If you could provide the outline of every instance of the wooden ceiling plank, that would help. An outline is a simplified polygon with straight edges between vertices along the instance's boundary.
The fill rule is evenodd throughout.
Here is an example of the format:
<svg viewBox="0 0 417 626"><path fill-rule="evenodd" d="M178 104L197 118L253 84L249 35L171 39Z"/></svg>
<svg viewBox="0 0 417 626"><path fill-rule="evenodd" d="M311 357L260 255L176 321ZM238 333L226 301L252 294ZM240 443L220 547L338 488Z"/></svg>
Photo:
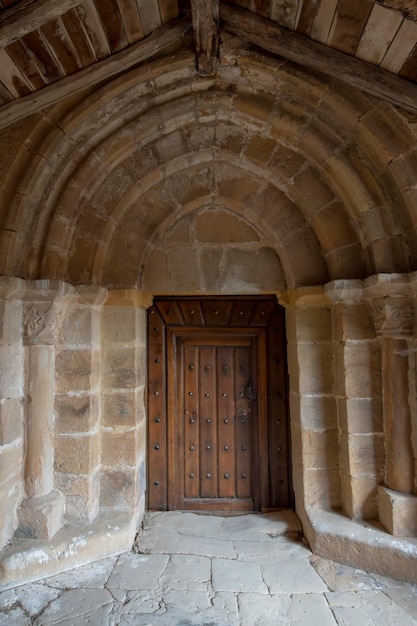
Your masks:
<svg viewBox="0 0 417 626"><path fill-rule="evenodd" d="M159 0L160 13L162 24L166 23L173 19L177 18L179 14L178 0Z"/></svg>
<svg viewBox="0 0 417 626"><path fill-rule="evenodd" d="M417 23L408 20L404 20L381 63L381 67L396 74L398 74L417 43Z"/></svg>
<svg viewBox="0 0 417 626"><path fill-rule="evenodd" d="M266 18L270 18L271 14L271 5L273 0L255 0L254 3L254 11L258 14Z"/></svg>
<svg viewBox="0 0 417 626"><path fill-rule="evenodd" d="M144 35L137 5L135 0L117 0L117 2L122 19L125 31L129 44L131 44L143 39Z"/></svg>
<svg viewBox="0 0 417 626"><path fill-rule="evenodd" d="M104 26L100 18L93 0L85 0L82 5L79 5L76 9L76 13L81 22L96 60L101 60L111 55L111 51L106 32L105 31Z"/></svg>
<svg viewBox="0 0 417 626"><path fill-rule="evenodd" d="M160 14L158 0L136 0L138 7L144 35L146 36L157 28L161 27L161 16Z"/></svg>
<svg viewBox="0 0 417 626"><path fill-rule="evenodd" d="M38 68L29 54L27 50L21 41L17 41L12 43L5 49L9 55L21 72L26 78L31 86L33 91L43 88L45 86L46 82L40 73Z"/></svg>
<svg viewBox="0 0 417 626"><path fill-rule="evenodd" d="M96 0L95 5L107 36L107 39L112 53L120 51L128 46L128 42L120 12L117 5L111 0Z"/></svg>
<svg viewBox="0 0 417 626"><path fill-rule="evenodd" d="M417 45L416 45L404 64L399 73L400 76L408 80L413 81L417 81Z"/></svg>
<svg viewBox="0 0 417 626"><path fill-rule="evenodd" d="M5 50L0 50L0 80L5 86L11 95L15 98L19 98L30 93L32 91L29 85L20 71L16 66Z"/></svg>
<svg viewBox="0 0 417 626"><path fill-rule="evenodd" d="M311 30L310 35L313 40L323 43L327 42L328 38L337 8L338 0L320 0L314 19Z"/></svg>
<svg viewBox="0 0 417 626"><path fill-rule="evenodd" d="M273 0L271 7L271 20L276 22L285 27L290 29L294 29L297 13L297 8L298 0Z"/></svg>
<svg viewBox="0 0 417 626"><path fill-rule="evenodd" d="M19 39L37 29L52 18L59 16L79 4L83 0L38 0L29 4L24 8L15 7L1 13L0 36L0 47L2 48Z"/></svg>
<svg viewBox="0 0 417 626"><path fill-rule="evenodd" d="M327 42L330 46L348 54L355 54L357 48L370 15L374 4L373 0L362 0L359 2L352 2L352 0L339 0L338 5Z"/></svg>
<svg viewBox="0 0 417 626"><path fill-rule="evenodd" d="M219 44L219 0L191 0L191 10L198 72L202 75L209 76L214 74L214 63L218 56Z"/></svg>
<svg viewBox="0 0 417 626"><path fill-rule="evenodd" d="M0 82L0 106L9 102L14 99L13 98L13 97L8 90L4 84Z"/></svg>
<svg viewBox="0 0 417 626"><path fill-rule="evenodd" d="M38 67L43 77L47 83L51 83L62 77L63 73L57 64L45 42L42 38L40 32L34 31L24 36L22 40L37 67Z"/></svg>
<svg viewBox="0 0 417 626"><path fill-rule="evenodd" d="M296 26L296 30L303 35L310 36L319 0L300 0L300 11L298 21Z"/></svg>
<svg viewBox="0 0 417 626"><path fill-rule="evenodd" d="M172 46L180 40L184 41L184 37L189 25L189 20L182 20L174 24L167 25L151 34L145 39L110 57L83 69L74 75L65 77L53 84L47 86L38 92L26 96L7 104L0 108L0 129L16 121L56 103L64 99L69 95L73 95L87 89L92 89L97 85L104 81L117 76L137 65L150 60L161 51Z"/></svg>
<svg viewBox="0 0 417 626"><path fill-rule="evenodd" d="M63 75L68 75L74 73L81 67L78 62L74 52L72 43L66 33L59 18L56 18L43 25L40 30L41 30L48 43L48 45L62 71Z"/></svg>
<svg viewBox="0 0 417 626"><path fill-rule="evenodd" d="M85 67L95 62L96 60L93 49L86 32L83 24L79 17L77 9L74 9L61 16L61 20L66 31L72 43L78 59L80 67Z"/></svg>
<svg viewBox="0 0 417 626"><path fill-rule="evenodd" d="M374 64L379 65L382 61L388 49L396 35L403 21L402 13L387 9L375 3L372 11L356 52L357 57Z"/></svg>
<svg viewBox="0 0 417 626"><path fill-rule="evenodd" d="M339 80L370 95L378 97L413 112L417 112L417 86L401 79L384 70L304 37L298 33L289 31L260 17L235 7L231 8L227 4L221 3L220 8L221 25L233 34L239 36L271 53L278 55L296 63Z"/></svg>

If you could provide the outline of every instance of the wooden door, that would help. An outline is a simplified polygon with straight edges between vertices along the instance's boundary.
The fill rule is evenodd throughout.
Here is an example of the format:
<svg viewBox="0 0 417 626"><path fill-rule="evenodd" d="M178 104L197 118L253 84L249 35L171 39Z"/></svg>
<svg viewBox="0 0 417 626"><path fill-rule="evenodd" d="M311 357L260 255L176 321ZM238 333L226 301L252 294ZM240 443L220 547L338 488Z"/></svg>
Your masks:
<svg viewBox="0 0 417 626"><path fill-rule="evenodd" d="M169 361L176 361L169 375L170 405L168 460L168 509L219 510L257 510L260 500L260 486L257 442L258 438L257 357L257 345L256 336L243 334L239 331L232 334L228 331L222 334L211 331L207 333L177 330L168 343L173 353Z"/></svg>
<svg viewBox="0 0 417 626"><path fill-rule="evenodd" d="M287 379L285 353L284 311L273 298L219 298L156 298L148 316L148 441L147 504L150 510L267 510L292 507L287 398Z"/></svg>

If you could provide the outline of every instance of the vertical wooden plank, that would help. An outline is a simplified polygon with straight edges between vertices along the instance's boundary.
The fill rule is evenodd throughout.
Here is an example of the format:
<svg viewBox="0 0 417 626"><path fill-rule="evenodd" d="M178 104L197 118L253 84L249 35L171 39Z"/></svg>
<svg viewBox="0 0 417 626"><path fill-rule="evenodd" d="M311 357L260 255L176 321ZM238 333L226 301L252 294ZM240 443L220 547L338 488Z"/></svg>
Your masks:
<svg viewBox="0 0 417 626"><path fill-rule="evenodd" d="M176 18L179 14L178 0L159 0L159 5L160 13L162 24L169 22L171 20Z"/></svg>
<svg viewBox="0 0 417 626"><path fill-rule="evenodd" d="M218 437L219 479L219 497L236 497L236 492L235 483L236 479L235 472L235 440L234 427L235 401L234 374L234 348L230 347L222 347L217 349L217 403Z"/></svg>
<svg viewBox="0 0 417 626"><path fill-rule="evenodd" d="M64 75L68 75L74 73L81 67L76 58L72 43L68 37L59 18L53 19L46 23L41 27L41 31L46 39L49 47L52 51L54 56Z"/></svg>
<svg viewBox="0 0 417 626"><path fill-rule="evenodd" d="M381 63L382 68L395 73L399 73L401 69L406 62L417 42L417 23L408 20L404 20Z"/></svg>
<svg viewBox="0 0 417 626"><path fill-rule="evenodd" d="M95 0L95 5L104 28L109 46L112 53L123 49L127 47L128 43L122 20L118 6L113 3L112 0Z"/></svg>
<svg viewBox="0 0 417 626"><path fill-rule="evenodd" d="M184 498L198 498L200 494L199 442L198 396L198 390L199 358L198 347L184 345L181 366L184 372L183 405L184 406L183 417L178 414L178 419L183 419L184 442L184 448L180 456L184 458Z"/></svg>
<svg viewBox="0 0 417 626"><path fill-rule="evenodd" d="M4 49L0 49L0 80L11 95L17 98L32 92L31 88L23 75Z"/></svg>
<svg viewBox="0 0 417 626"><path fill-rule="evenodd" d="M271 5L273 2L273 0L254 0L254 11L258 14L266 18L270 18L271 14Z"/></svg>
<svg viewBox="0 0 417 626"><path fill-rule="evenodd" d="M310 36L312 29L315 16L319 2L319 0L300 0L300 4L298 21L296 25L296 30L303 35Z"/></svg>
<svg viewBox="0 0 417 626"><path fill-rule="evenodd" d="M153 305L148 312L148 400L147 404L148 422L148 488L147 493L149 510L167 510L167 419L166 392L165 335L162 321Z"/></svg>
<svg viewBox="0 0 417 626"><path fill-rule="evenodd" d="M143 32L145 36L157 28L161 25L161 16L160 16L158 0L136 0L138 6L142 27Z"/></svg>
<svg viewBox="0 0 417 626"><path fill-rule="evenodd" d="M78 15L79 6L75 9L73 9L61 16L61 20L66 31L72 43L80 65L80 67L86 67L96 61L96 57L93 49L85 31L84 26Z"/></svg>
<svg viewBox="0 0 417 626"><path fill-rule="evenodd" d="M117 2L123 22L124 28L129 44L135 43L137 41L141 40L144 36L140 19L138 8L135 0L117 0Z"/></svg>
<svg viewBox="0 0 417 626"><path fill-rule="evenodd" d="M257 422L258 446L255 453L259 464L259 494L261 510L270 508L270 468L268 451L269 447L268 418L267 391L267 373L266 350L266 332L260 332L256 341L257 361L257 365L253 367L254 385L257 397L257 401L252 403L252 411L257 410ZM255 353L255 345L253 351Z"/></svg>
<svg viewBox="0 0 417 626"><path fill-rule="evenodd" d="M8 90L4 84L0 82L0 105L4 104L13 100L13 97Z"/></svg>
<svg viewBox="0 0 417 626"><path fill-rule="evenodd" d="M294 29L297 12L297 0L272 0L271 9L271 18L272 20L289 29L292 30Z"/></svg>
<svg viewBox="0 0 417 626"><path fill-rule="evenodd" d="M5 50L10 57L14 62L29 83L33 92L45 86L46 82L40 73L38 68L35 64L33 60L29 55L27 50L20 40L14 42L5 48Z"/></svg>
<svg viewBox="0 0 417 626"><path fill-rule="evenodd" d="M202 498L213 498L218 497L218 470L217 447L216 401L216 351L215 347L209 346L202 346L200 349L199 372L200 387L199 392L200 447L200 480L201 486L200 493Z"/></svg>
<svg viewBox="0 0 417 626"><path fill-rule="evenodd" d="M373 0L361 0L361 2L352 2L352 0L339 0L338 5L327 42L332 47L349 54L355 53L374 4Z"/></svg>
<svg viewBox="0 0 417 626"><path fill-rule="evenodd" d="M408 80L417 81L417 45L416 45L399 72L399 76Z"/></svg>
<svg viewBox="0 0 417 626"><path fill-rule="evenodd" d="M253 449L254 441L252 430L253 424L251 423L252 415L248 400L245 396L245 390L250 374L250 369L248 349L243 347L235 349L235 396L236 414L235 418L236 458L236 474L237 498L250 498L253 496L252 489L252 457L255 452Z"/></svg>
<svg viewBox="0 0 417 626"><path fill-rule="evenodd" d="M97 10L93 0L84 0L83 4L80 4L75 10L77 16L88 40L91 48L96 59L100 60L107 57L111 54L111 50L107 35L102 21Z"/></svg>
<svg viewBox="0 0 417 626"><path fill-rule="evenodd" d="M40 33L42 31L33 31L22 38L22 42L26 47L30 55L34 61L46 83L50 84L63 76L63 73L50 51Z"/></svg>
<svg viewBox="0 0 417 626"><path fill-rule="evenodd" d="M400 27L403 20L402 14L397 11L392 11L375 3L357 49L356 54L357 57L374 64L379 65L382 61L385 55Z"/></svg>
<svg viewBox="0 0 417 626"><path fill-rule="evenodd" d="M271 318L267 331L268 392L269 452L270 490L270 508L286 508L292 506L290 471L290 447L288 425L287 389L285 347L285 321L283 308L278 307Z"/></svg>
<svg viewBox="0 0 417 626"><path fill-rule="evenodd" d="M313 23L310 34L311 38L322 43L326 43L328 39L330 30L334 19L338 0L320 0L318 7L315 14Z"/></svg>

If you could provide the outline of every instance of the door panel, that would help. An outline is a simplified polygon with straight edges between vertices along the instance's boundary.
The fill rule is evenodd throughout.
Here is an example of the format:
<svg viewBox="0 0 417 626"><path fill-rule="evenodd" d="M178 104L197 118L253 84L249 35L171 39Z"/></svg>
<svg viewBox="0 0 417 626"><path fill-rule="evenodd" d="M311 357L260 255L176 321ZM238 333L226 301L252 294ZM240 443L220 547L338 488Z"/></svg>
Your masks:
<svg viewBox="0 0 417 626"><path fill-rule="evenodd" d="M272 297L260 298L242 297L241 298L156 298L148 316L148 509L268 510L293 506L290 474L284 318L283 311Z"/></svg>

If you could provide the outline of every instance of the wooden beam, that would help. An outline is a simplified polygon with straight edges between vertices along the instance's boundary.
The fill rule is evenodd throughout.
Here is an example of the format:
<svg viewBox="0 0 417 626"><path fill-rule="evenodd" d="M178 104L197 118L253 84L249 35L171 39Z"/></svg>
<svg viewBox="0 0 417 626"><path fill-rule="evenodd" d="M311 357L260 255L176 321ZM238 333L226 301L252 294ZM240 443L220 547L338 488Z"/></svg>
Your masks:
<svg viewBox="0 0 417 626"><path fill-rule="evenodd" d="M14 6L7 10L0 12L0 49L8 45L39 28L44 24L52 19L65 13L76 6L82 4L82 0L35 0L37 1L27 2Z"/></svg>
<svg viewBox="0 0 417 626"><path fill-rule="evenodd" d="M197 69L200 75L207 76L213 75L215 71L215 62L218 56L219 48L219 0L191 0L191 11L196 53L197 61Z"/></svg>
<svg viewBox="0 0 417 626"><path fill-rule="evenodd" d="M307 38L295 32L287 30L272 22L235 5L231 6L220 2L220 25L231 33L245 39L266 51L280 56L296 63L337 79L370 95L375 96L412 112L417 113L417 85L409 82L387 71Z"/></svg>
<svg viewBox="0 0 417 626"><path fill-rule="evenodd" d="M103 81L113 78L141 63L146 62L165 49L183 40L184 35L189 28L189 20L186 19L165 25L155 31L145 39L134 44L128 48L101 61L87 67L74 74L63 78L37 91L10 102L0 108L0 128L4 127L40 110L56 103L71 95L78 93L84 90L93 88Z"/></svg>

